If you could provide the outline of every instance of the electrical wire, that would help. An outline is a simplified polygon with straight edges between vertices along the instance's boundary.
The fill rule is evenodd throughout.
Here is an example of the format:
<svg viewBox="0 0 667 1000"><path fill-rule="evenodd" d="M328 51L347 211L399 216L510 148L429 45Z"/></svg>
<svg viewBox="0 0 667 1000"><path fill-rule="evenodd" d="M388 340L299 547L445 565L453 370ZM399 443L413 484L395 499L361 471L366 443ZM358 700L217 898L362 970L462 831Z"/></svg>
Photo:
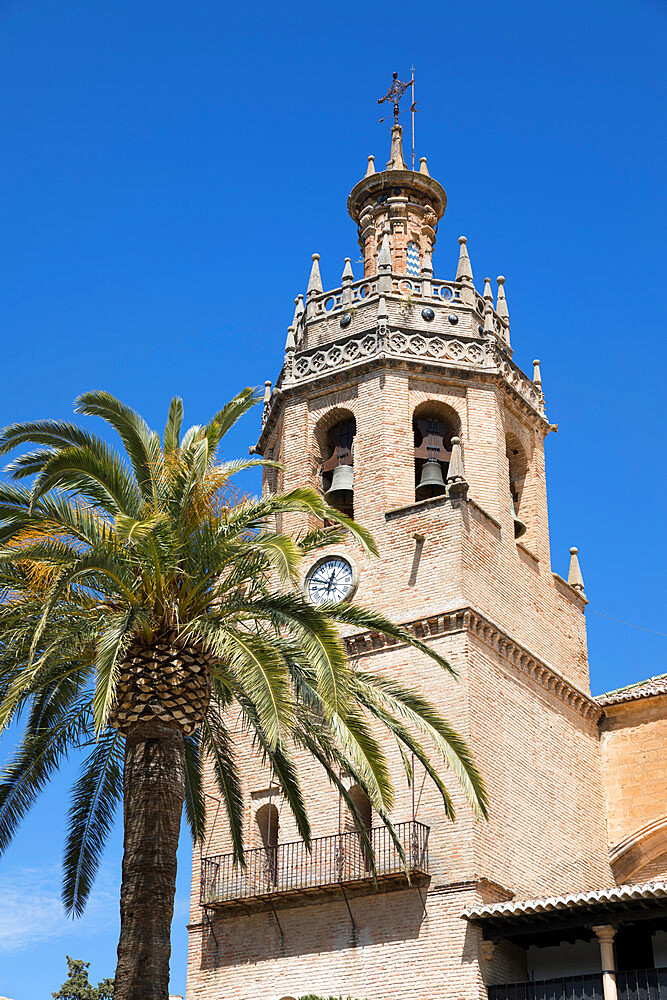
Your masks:
<svg viewBox="0 0 667 1000"><path fill-rule="evenodd" d="M589 611L610 620L641 630L663 637L667 637L667 633L661 632L625 621L603 613L589 607Z"/></svg>

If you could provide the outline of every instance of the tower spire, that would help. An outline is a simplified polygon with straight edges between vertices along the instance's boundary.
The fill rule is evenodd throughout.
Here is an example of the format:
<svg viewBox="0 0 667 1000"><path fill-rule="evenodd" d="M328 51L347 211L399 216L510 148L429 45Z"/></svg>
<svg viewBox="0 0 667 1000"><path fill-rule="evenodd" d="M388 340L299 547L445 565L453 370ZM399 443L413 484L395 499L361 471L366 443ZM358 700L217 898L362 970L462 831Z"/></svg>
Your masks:
<svg viewBox="0 0 667 1000"><path fill-rule="evenodd" d="M378 99L378 104L388 103L392 107L390 156L384 169L377 169L373 158L369 157L364 178L355 185L348 198L348 210L358 228L358 238L363 258L365 279L377 273L384 232L388 228L391 233L391 271L398 275L422 276L427 289L432 275L432 256L438 224L446 209L447 197L441 185L430 175L426 160L423 156L415 169L414 140L406 161L403 144L404 134L398 117L411 111L414 125L414 69L409 80L402 82L394 72L390 88L384 96ZM401 100L412 87L412 104L401 109ZM465 291L472 296L472 281Z"/></svg>
<svg viewBox="0 0 667 1000"><path fill-rule="evenodd" d="M391 136L391 144L390 157L387 163L387 170L406 170L407 168L404 160L402 139L403 133L402 127L399 123L392 125Z"/></svg>
<svg viewBox="0 0 667 1000"><path fill-rule="evenodd" d="M410 87L414 87L414 74L407 83L398 79L398 74L394 72L391 86L385 95L378 100L378 105L391 100L393 107L394 123L391 130L391 147L390 158L387 164L387 170L407 170L404 159L402 143L402 128L399 124L398 119L400 112L400 101L406 90ZM413 134L413 158L412 165L414 170L414 131ZM386 119L380 119L381 123Z"/></svg>
<svg viewBox="0 0 667 1000"><path fill-rule="evenodd" d="M307 290L308 295L319 293L322 293L323 289L319 266L320 255L316 253L312 255L312 265Z"/></svg>
<svg viewBox="0 0 667 1000"><path fill-rule="evenodd" d="M460 247L459 261L457 267L456 280L459 281L463 280L472 282L473 277L470 259L467 247L467 238L461 235L458 240Z"/></svg>

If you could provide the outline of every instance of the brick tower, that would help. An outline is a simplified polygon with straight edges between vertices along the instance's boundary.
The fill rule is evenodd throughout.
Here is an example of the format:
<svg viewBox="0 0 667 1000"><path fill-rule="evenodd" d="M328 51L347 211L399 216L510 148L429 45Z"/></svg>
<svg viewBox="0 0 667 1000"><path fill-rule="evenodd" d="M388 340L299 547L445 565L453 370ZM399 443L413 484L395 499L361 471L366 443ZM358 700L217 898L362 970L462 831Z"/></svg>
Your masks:
<svg viewBox="0 0 667 1000"><path fill-rule="evenodd" d="M266 472L265 491L313 485L373 532L381 557L367 559L353 543L338 545L304 570L304 593L313 601L339 572L342 592L408 626L447 657L460 674L456 681L418 653L371 634L351 634L345 638L353 661L421 689L468 740L490 791L491 820L475 821L454 780L448 782L458 810L455 824L446 821L438 795L417 767L414 791L407 787L396 748L386 747L398 788L393 818L403 829L415 876L409 884L383 849L382 830L367 816L379 857L377 887L365 871L334 868L349 835L337 793L311 769L303 771L316 845L307 857L287 809L239 732L237 745L245 765L246 831L250 857L246 873L231 873L229 837L209 791L210 839L194 864L188 1000L277 1000L311 993L383 1000L483 997L486 984L526 979L526 950L509 941L491 947L475 924L462 919L464 909L511 899L613 886L607 844L598 723L603 711L589 694L583 586L574 549L568 582L551 571L543 441L555 427L547 419L538 361L531 379L514 363L503 277L499 277L495 304L490 279L477 291L465 238L460 236L457 272L453 281L434 278L432 256L447 197L422 158L418 172L405 168L400 125L393 125L388 168L376 173L373 159L348 198L348 211L357 226L365 274L356 280L348 257L339 288L324 292L316 253L305 298L298 296L277 386L267 388L258 453L281 461L284 473ZM288 533L305 526L295 514L279 526Z"/></svg>

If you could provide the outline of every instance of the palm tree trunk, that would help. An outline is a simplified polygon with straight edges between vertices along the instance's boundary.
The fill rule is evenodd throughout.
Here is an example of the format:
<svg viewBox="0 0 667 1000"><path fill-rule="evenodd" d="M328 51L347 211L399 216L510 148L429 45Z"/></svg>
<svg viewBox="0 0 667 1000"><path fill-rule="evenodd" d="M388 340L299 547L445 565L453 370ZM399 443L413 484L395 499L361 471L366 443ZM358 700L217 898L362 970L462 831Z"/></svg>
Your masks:
<svg viewBox="0 0 667 1000"><path fill-rule="evenodd" d="M121 923L114 1000L168 1000L169 982L170 936L174 902L177 862L177 850L184 797L184 736L179 726L156 720L134 724L126 737L124 773L124 847L121 894Z"/></svg>

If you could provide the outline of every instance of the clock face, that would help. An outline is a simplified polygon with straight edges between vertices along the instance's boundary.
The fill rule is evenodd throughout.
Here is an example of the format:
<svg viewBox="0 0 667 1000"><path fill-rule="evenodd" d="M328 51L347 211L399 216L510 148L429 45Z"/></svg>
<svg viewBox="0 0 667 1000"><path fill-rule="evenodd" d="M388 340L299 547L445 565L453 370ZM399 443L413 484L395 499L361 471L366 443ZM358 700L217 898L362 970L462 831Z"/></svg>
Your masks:
<svg viewBox="0 0 667 1000"><path fill-rule="evenodd" d="M317 605L327 602L340 602L351 596L355 588L355 573L349 561L343 557L334 555L320 560L312 567L307 576L304 589L307 597L313 604Z"/></svg>

